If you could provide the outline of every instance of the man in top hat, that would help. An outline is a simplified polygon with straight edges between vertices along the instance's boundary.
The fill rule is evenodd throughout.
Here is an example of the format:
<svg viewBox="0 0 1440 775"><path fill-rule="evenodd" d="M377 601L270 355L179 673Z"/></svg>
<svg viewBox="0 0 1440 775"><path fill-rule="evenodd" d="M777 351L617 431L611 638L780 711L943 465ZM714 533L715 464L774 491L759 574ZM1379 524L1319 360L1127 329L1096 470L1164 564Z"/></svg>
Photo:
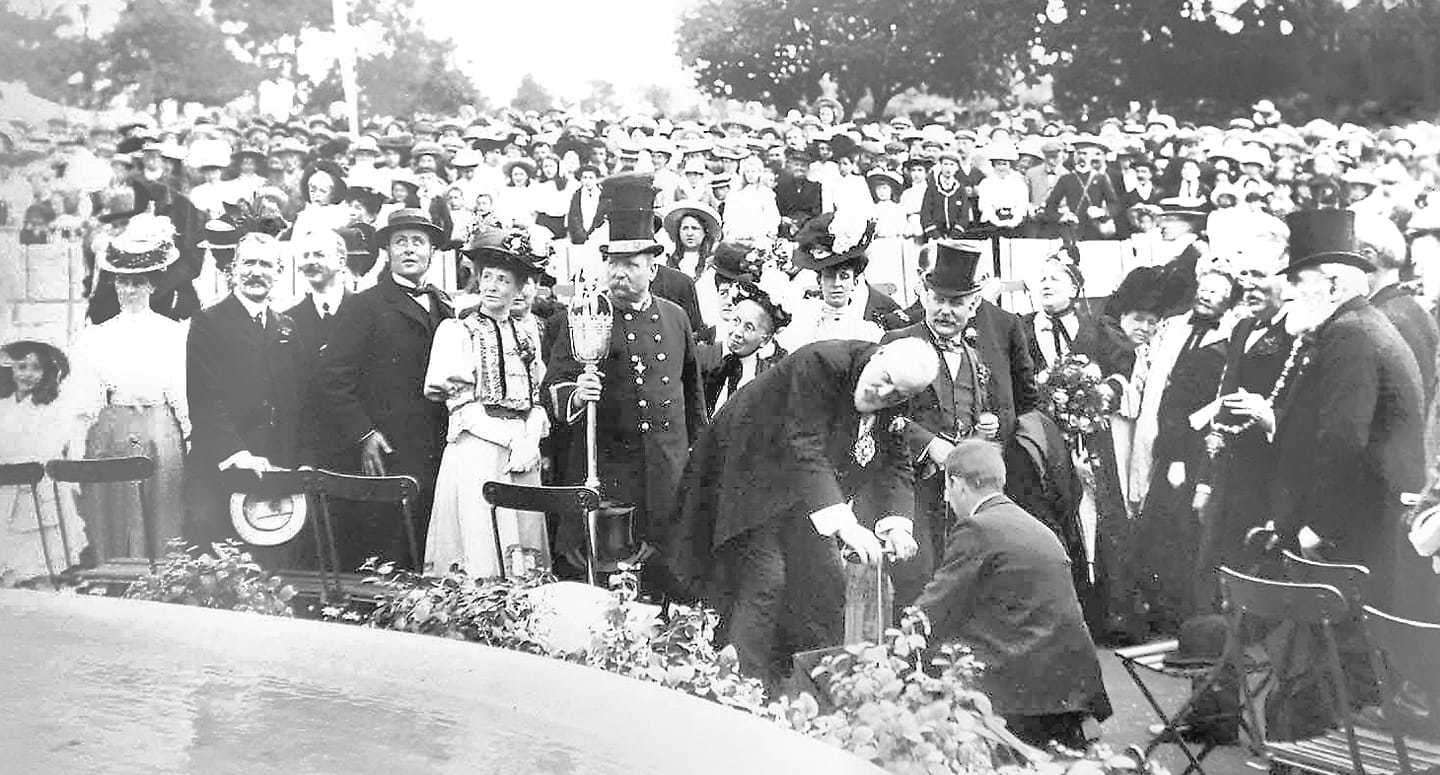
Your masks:
<svg viewBox="0 0 1440 775"><path fill-rule="evenodd" d="M920 477L914 492L916 521L914 533L919 549L915 560L896 566L894 576L897 608L913 601L931 575L947 525L941 482L932 472L943 465L955 443L964 438L979 437L1009 446L1015 434L1019 416L1035 408L1038 398L1033 365L1019 319L984 300L974 275L981 255L957 242L939 241L933 247L935 258L932 271L925 275L920 298L925 314L924 321L887 333L881 343L911 338L920 340L935 352L942 366L935 381L913 397L905 407L906 422L901 432L912 465L932 475Z"/></svg>
<svg viewBox="0 0 1440 775"><path fill-rule="evenodd" d="M1401 494L1417 491L1424 482L1422 386L1419 368L1400 334L1370 302L1366 274L1375 267L1356 249L1353 212L1339 210L1299 211L1287 217L1290 233L1290 265L1284 270L1290 279L1294 299L1287 305L1285 329L1303 340L1302 352L1285 390L1272 404L1265 396L1241 393L1225 397L1224 406L1241 417L1251 417L1273 437L1273 453L1279 465L1272 483L1272 506L1276 530L1285 544L1326 561L1364 564L1372 570L1365 601L1409 619L1434 617L1434 594L1394 583L1411 577L1408 567L1422 561L1406 544Z"/></svg>
<svg viewBox="0 0 1440 775"><path fill-rule="evenodd" d="M567 314L557 317L558 336L554 342L544 386L557 422L583 428L586 403L597 403L597 462L602 494L609 502L635 507L635 537L641 544L637 557L648 560L663 540L684 461L707 416L691 323L680 306L652 294L656 258L664 249L654 238L654 186L650 175L628 174L608 178L603 185L608 202L609 240L600 249L606 262L604 279L613 318L608 356L599 365L599 374L585 373L573 350ZM584 444L574 443L565 469L573 484L586 478ZM583 545L576 525L563 525L556 549L571 555Z"/></svg>
<svg viewBox="0 0 1440 775"><path fill-rule="evenodd" d="M251 233L240 240L230 272L234 293L193 316L188 335L186 365L186 391L192 427L190 454L187 461L188 511L184 532L187 541L202 546L236 536L229 517L229 496L220 474L228 469L242 469L260 473L275 467L284 468L298 464L301 401L303 394L302 362L308 357L289 317L271 307L271 295L282 267L281 246L272 236ZM294 554L282 546L255 550L257 562L270 569L289 566Z"/></svg>
<svg viewBox="0 0 1440 775"><path fill-rule="evenodd" d="M704 599L720 611L724 628L721 640L736 645L742 670L775 686L786 673L790 655L797 651L839 645L844 630L845 574L834 540L838 538L864 564L878 564L887 550L903 561L916 550L910 530L912 476L903 444L889 429L903 403L933 381L939 364L933 349L911 338L882 345L857 341L827 341L806 346L765 371L728 399L697 443L686 466L674 532L665 559L686 594Z"/></svg>
<svg viewBox="0 0 1440 775"><path fill-rule="evenodd" d="M388 253L388 271L382 273L375 286L343 300L330 328L328 343L322 348L314 386L322 427L345 457L347 471L372 475L407 475L417 479L420 493L414 509L417 535L424 536L435 479L445 441L447 418L445 406L425 399L423 386L435 328L454 313L444 293L424 281L436 249L448 236L420 210L400 209L391 214L386 225L376 233L376 240ZM354 568L374 554L417 567L421 558L410 558L404 532L393 507L380 509L358 508L339 542L342 568Z"/></svg>

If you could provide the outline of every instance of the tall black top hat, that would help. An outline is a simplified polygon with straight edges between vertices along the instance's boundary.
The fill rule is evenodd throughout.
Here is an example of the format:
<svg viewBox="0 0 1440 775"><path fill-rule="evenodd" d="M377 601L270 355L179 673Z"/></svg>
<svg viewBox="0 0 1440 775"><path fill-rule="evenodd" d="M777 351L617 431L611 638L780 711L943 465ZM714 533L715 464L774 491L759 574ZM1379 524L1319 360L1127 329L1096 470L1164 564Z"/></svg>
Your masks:
<svg viewBox="0 0 1440 775"><path fill-rule="evenodd" d="M979 291L981 286L974 280L981 254L963 243L950 240L936 241L933 268L925 277L928 287L944 293L969 295Z"/></svg>
<svg viewBox="0 0 1440 775"><path fill-rule="evenodd" d="M606 204L609 226L609 241L601 246L601 251L607 258L639 254L657 254L663 251L663 246L655 240L655 227L654 206L656 191L652 176L648 174L633 173L612 176L601 182L601 198Z"/></svg>
<svg viewBox="0 0 1440 775"><path fill-rule="evenodd" d="M1290 274L1301 269L1325 263L1339 263L1357 267L1369 272L1375 270L1375 266L1358 251L1354 230L1354 212L1348 209L1299 210L1287 216L1286 223L1290 230L1289 245L1289 265L1279 273Z"/></svg>

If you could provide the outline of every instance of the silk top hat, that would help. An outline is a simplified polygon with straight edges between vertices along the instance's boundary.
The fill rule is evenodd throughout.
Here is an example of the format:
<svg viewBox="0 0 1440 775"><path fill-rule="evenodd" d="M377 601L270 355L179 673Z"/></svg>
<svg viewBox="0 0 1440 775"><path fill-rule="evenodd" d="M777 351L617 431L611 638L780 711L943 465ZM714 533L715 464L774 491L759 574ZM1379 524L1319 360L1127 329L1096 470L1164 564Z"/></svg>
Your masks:
<svg viewBox="0 0 1440 775"><path fill-rule="evenodd" d="M388 246L390 238L394 233L404 230L417 230L429 235L433 244L437 246L448 239L448 235L426 215L424 211L414 208L403 208L390 214L387 224L376 232L376 244L383 246Z"/></svg>
<svg viewBox="0 0 1440 775"><path fill-rule="evenodd" d="M963 243L951 240L936 241L933 269L924 277L930 289L944 293L969 295L979 291L981 286L975 281L975 273L982 254Z"/></svg>
<svg viewBox="0 0 1440 775"><path fill-rule="evenodd" d="M818 272L850 262L858 263L858 271L862 271L869 262L865 252L873 239L876 225L874 220L860 216L831 213L823 214L806 222L797 235L793 261L798 267Z"/></svg>
<svg viewBox="0 0 1440 775"><path fill-rule="evenodd" d="M1354 212L1349 210L1327 209L1298 211L1286 216L1286 223L1290 230L1289 246L1289 264L1279 274L1291 274L1299 270L1326 263L1339 263L1357 267L1368 272L1374 271L1375 266L1358 251L1354 230Z"/></svg>
<svg viewBox="0 0 1440 775"><path fill-rule="evenodd" d="M654 203L656 192L652 176L648 174L633 173L613 176L601 181L601 201L608 202L609 240L599 248L606 257L614 257L639 254L656 254L663 251L663 246L654 239Z"/></svg>

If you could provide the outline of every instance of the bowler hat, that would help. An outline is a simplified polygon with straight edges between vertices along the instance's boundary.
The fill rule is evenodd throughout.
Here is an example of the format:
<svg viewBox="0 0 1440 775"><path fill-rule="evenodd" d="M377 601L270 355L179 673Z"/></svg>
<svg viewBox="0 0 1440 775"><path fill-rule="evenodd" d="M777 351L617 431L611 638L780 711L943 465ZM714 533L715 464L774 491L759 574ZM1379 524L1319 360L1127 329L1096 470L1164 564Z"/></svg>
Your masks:
<svg viewBox="0 0 1440 775"><path fill-rule="evenodd" d="M1290 231L1289 246L1289 264L1277 274L1291 274L1301 269L1327 263L1339 263L1357 267L1367 272L1375 271L1374 265L1359 252L1354 230L1354 212L1349 210L1326 209L1297 211L1288 215L1285 220Z"/></svg>
<svg viewBox="0 0 1440 775"><path fill-rule="evenodd" d="M979 291L981 286L974 280L981 254L964 243L952 240L939 240L934 243L935 247L933 268L925 277L926 284L931 289L945 293L969 295Z"/></svg>
<svg viewBox="0 0 1440 775"><path fill-rule="evenodd" d="M448 235L426 215L425 211L415 208L402 208L391 213L386 225L376 232L376 245L388 245L390 237L395 233L404 230L414 230L423 232L430 236L432 243L437 246L448 239Z"/></svg>

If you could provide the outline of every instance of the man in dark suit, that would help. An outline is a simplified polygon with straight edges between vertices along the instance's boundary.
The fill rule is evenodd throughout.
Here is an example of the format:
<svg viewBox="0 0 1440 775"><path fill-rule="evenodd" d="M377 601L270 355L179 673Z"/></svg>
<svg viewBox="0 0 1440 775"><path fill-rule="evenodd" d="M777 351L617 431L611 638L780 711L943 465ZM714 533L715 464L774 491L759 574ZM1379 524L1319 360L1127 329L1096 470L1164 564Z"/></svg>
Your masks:
<svg viewBox="0 0 1440 775"><path fill-rule="evenodd" d="M805 151L792 151L786 155L785 168L776 185L776 205L781 217L781 236L787 238L797 234L808 220L817 216L823 211L821 183L808 179L808 171L812 160Z"/></svg>
<svg viewBox="0 0 1440 775"><path fill-rule="evenodd" d="M1104 170L1104 155L1107 149L1097 138L1081 138L1074 143L1076 157L1074 170L1060 177L1046 201L1046 214L1049 221L1061 224L1062 230L1068 223L1077 240L1113 239L1116 235L1115 219L1120 213L1121 201Z"/></svg>
<svg viewBox="0 0 1440 775"><path fill-rule="evenodd" d="M904 445L889 429L901 404L933 382L939 363L933 349L911 338L881 345L852 340L824 341L802 347L730 397L694 446L681 483L679 509L664 559L685 592L716 606L726 627L720 639L735 645L743 671L775 685L786 673L791 653L840 644L844 631L845 576L832 539L837 538L869 565L881 561L883 540L901 561L915 552L909 516L913 503L911 470Z"/></svg>
<svg viewBox="0 0 1440 775"><path fill-rule="evenodd" d="M1369 303L1366 273L1374 267L1355 247L1352 212L1339 209L1295 212L1286 219L1291 231L1288 268L1296 297L1287 308L1287 330L1307 336L1307 358L1273 408L1260 396L1240 394L1227 397L1226 407L1240 416L1256 417L1259 424L1274 433L1273 451L1279 464L1272 484L1274 522L1283 542L1331 561L1361 563L1372 569L1366 601L1404 617L1422 618L1433 613L1433 597L1422 590L1397 588L1394 581L1408 577L1410 565L1429 565L1411 551L1404 551L1402 493L1418 491L1424 482L1422 390L1418 365L1394 326ZM1418 593L1428 601L1410 601Z"/></svg>
<svg viewBox="0 0 1440 775"><path fill-rule="evenodd" d="M933 384L918 393L905 407L906 422L901 434L913 464L928 473L943 465L956 441L973 436L996 441L1006 448L1014 438L1018 416L1035 408L1038 396L1027 342L1016 317L984 301L974 275L981 255L958 242L936 242L934 269L925 276L921 298L926 314L924 322L886 333L882 343L913 337L926 343L937 355L943 366ZM893 570L896 607L910 604L929 579L947 523L940 478L921 475L914 492L915 537L920 549L912 562L897 564Z"/></svg>
<svg viewBox="0 0 1440 775"><path fill-rule="evenodd" d="M1437 349L1440 345L1440 332L1435 317L1424 309L1414 296L1400 284L1400 271L1407 259L1407 247L1403 236L1391 221L1380 216L1357 216L1356 231L1358 250L1377 268L1370 275L1371 296L1369 302L1393 324L1415 357L1420 371L1426 408L1430 405L1436 390L1436 363Z"/></svg>
<svg viewBox="0 0 1440 775"><path fill-rule="evenodd" d="M673 269L658 262L653 263L654 276L650 284L650 292L656 297L670 301L680 307L685 314L698 341L707 341L713 337L713 329L707 329L699 305L695 281L683 272Z"/></svg>
<svg viewBox="0 0 1440 775"><path fill-rule="evenodd" d="M602 246L613 323L608 358L599 365L599 373L586 372L575 356L569 336L555 338L543 387L556 422L579 429L584 427L587 403L597 403L597 462L601 493L611 503L635 507L635 538L642 543L636 560L648 559L663 541L665 522L673 510L675 490L689 448L708 419L690 323L681 308L651 294L654 262L663 248L654 238L654 183L648 174L625 174L606 179L606 198L611 202L609 241ZM577 433L564 467L571 484L581 483L587 475L584 435ZM557 543L558 552L572 554L584 544L576 525L561 525ZM556 325L562 330L568 329L568 313Z"/></svg>
<svg viewBox="0 0 1440 775"><path fill-rule="evenodd" d="M251 234L241 239L231 271L234 283L234 294L193 316L187 343L187 396L193 428L188 462L189 508L184 533L187 540L201 546L236 536L229 518L229 494L221 481L221 472L234 468L259 472L296 465L299 442L299 413L303 391L301 364L307 357L291 318L270 308L270 295L281 267L280 245L269 235ZM286 565L292 554L283 546L256 550L257 561L272 569Z"/></svg>
<svg viewBox="0 0 1440 775"><path fill-rule="evenodd" d="M946 499L956 515L940 565L915 604L930 617L933 643L959 642L974 649L975 656L986 666L979 679L984 692L1018 738L1043 749L1052 741L1079 750L1086 747L1085 718L1106 719L1112 712L1095 649L1071 581L1070 562L1053 532L1003 495L1006 468L998 450L982 440L962 440L951 452L945 464Z"/></svg>
<svg viewBox="0 0 1440 775"><path fill-rule="evenodd" d="M344 449L334 449L334 434L328 432L320 421L322 416L314 388L315 374L321 351L328 342L331 327L341 308L352 296L344 286L342 270L345 266L346 244L340 235L326 229L300 236L291 243L297 256L295 265L311 287L305 297L285 312L294 322L298 336L304 348L303 380L306 387L302 423L302 459L326 469L344 464Z"/></svg>
<svg viewBox="0 0 1440 775"><path fill-rule="evenodd" d="M578 170L579 186L573 195L565 221L566 230L572 244L580 245L586 243L594 232L604 223L606 216L606 209L602 201L599 185L601 174L598 168L592 164L584 164Z"/></svg>
<svg viewBox="0 0 1440 775"><path fill-rule="evenodd" d="M321 353L314 392L325 422L347 464L345 470L370 475L408 475L418 480L419 496L415 510L417 538L424 541L433 489L445 440L447 421L445 406L424 398L423 385L435 328L454 313L441 291L423 283L435 249L447 236L420 210L402 209L391 214L387 225L376 233L378 243L387 247L389 265L375 286L343 302ZM356 509L338 537L342 568L353 568L373 554L419 567L420 558L411 558L397 509L387 505Z"/></svg>

